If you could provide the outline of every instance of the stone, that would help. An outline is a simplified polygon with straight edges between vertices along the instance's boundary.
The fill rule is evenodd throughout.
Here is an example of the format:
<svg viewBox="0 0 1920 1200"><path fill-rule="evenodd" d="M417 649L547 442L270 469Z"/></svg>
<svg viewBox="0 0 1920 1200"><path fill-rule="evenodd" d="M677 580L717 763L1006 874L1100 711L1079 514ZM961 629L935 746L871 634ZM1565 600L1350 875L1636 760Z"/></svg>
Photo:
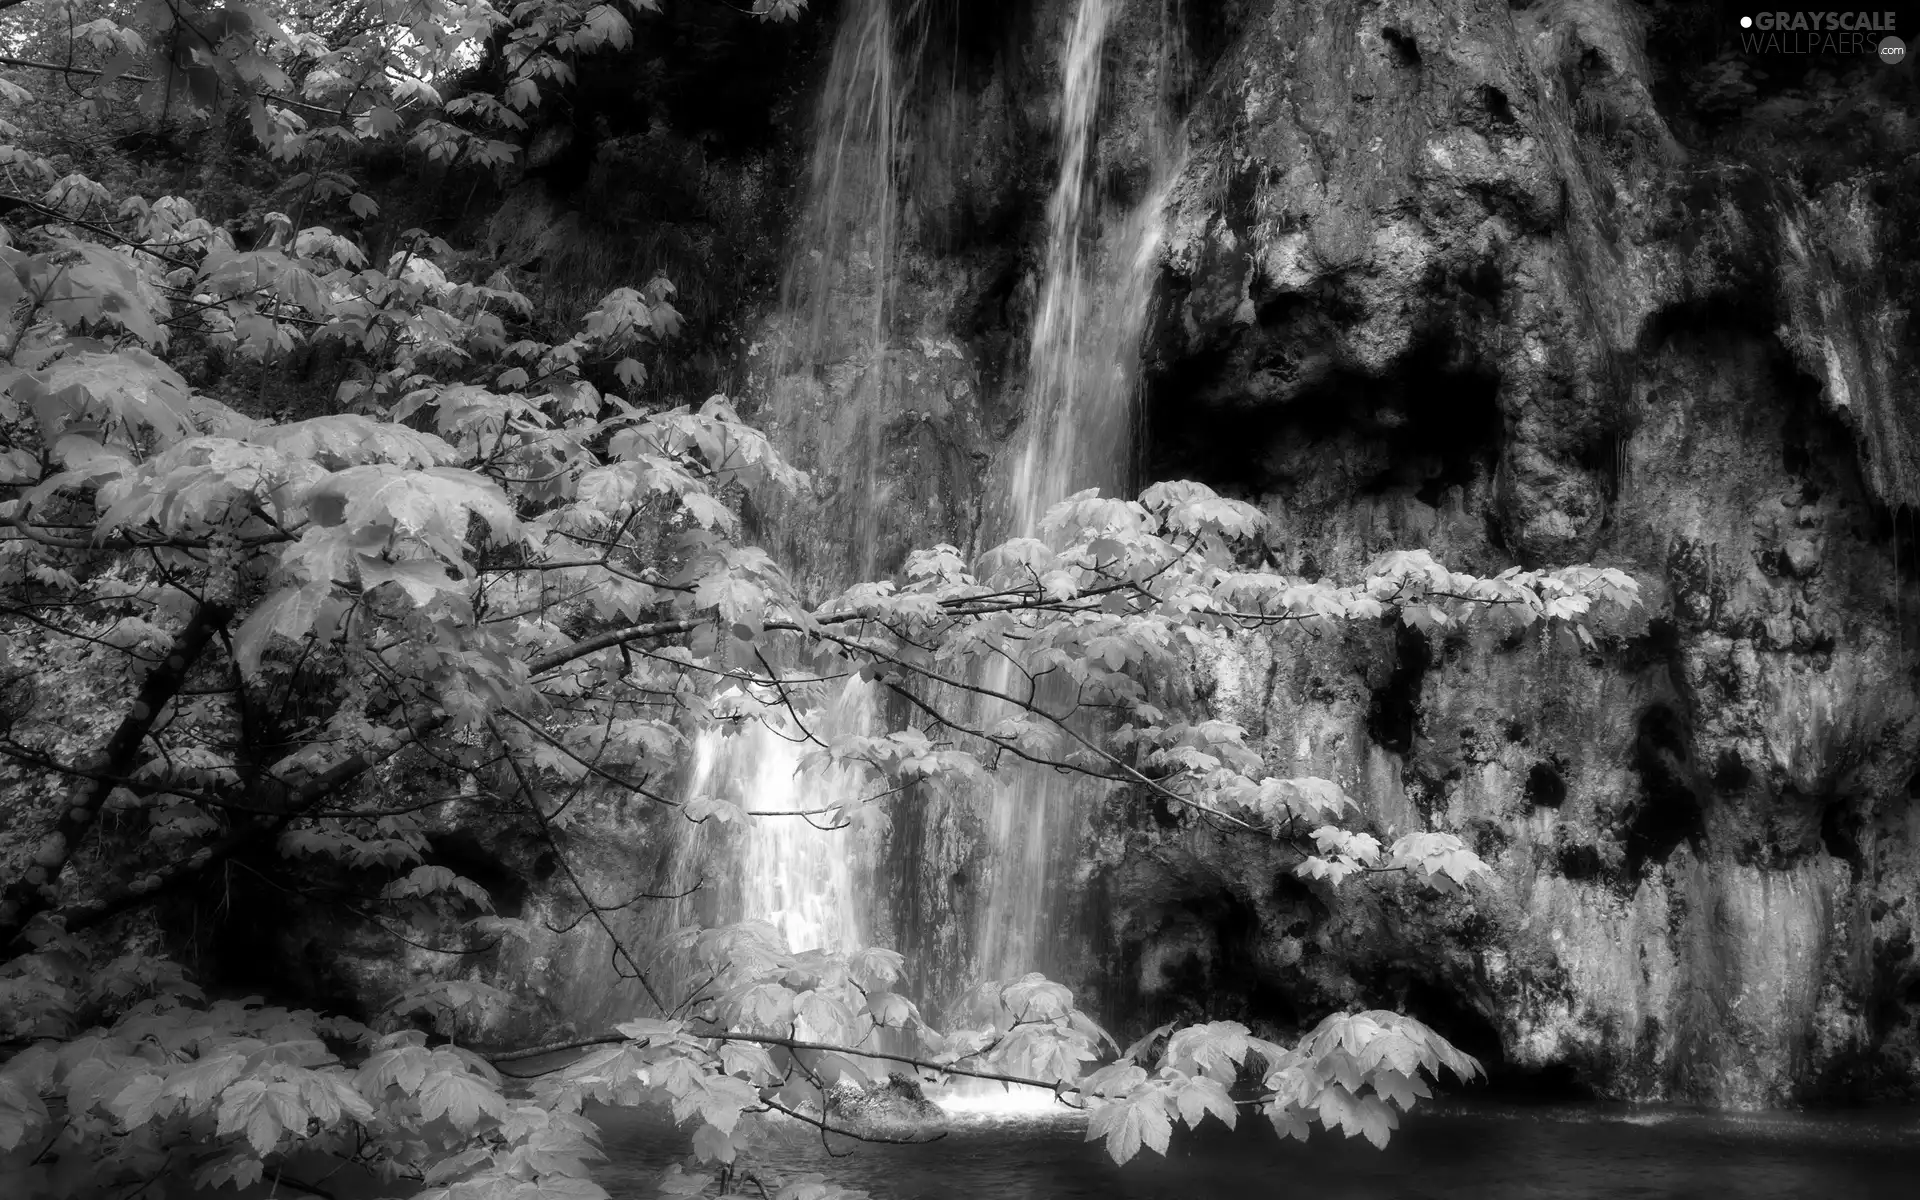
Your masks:
<svg viewBox="0 0 1920 1200"><path fill-rule="evenodd" d="M1818 548L1810 539L1797 538L1787 541L1782 548L1782 560L1787 572L1797 578L1806 579L1818 574L1820 569L1820 556Z"/></svg>
<svg viewBox="0 0 1920 1200"><path fill-rule="evenodd" d="M826 1116L833 1122L868 1136L900 1138L935 1134L944 1126L946 1112L926 1098L919 1082L910 1076L895 1071L882 1081L863 1086L844 1080L828 1089Z"/></svg>

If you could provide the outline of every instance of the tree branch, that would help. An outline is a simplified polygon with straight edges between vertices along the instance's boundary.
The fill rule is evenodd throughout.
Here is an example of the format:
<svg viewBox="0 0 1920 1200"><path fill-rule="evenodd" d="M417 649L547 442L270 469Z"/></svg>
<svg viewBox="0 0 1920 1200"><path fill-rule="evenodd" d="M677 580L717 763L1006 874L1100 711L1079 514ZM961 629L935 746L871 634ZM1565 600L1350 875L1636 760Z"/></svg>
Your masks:
<svg viewBox="0 0 1920 1200"><path fill-rule="evenodd" d="M127 775L134 767L136 754L163 709L172 699L209 642L233 615L229 605L203 601L173 642L166 657L149 672L129 711L104 747L81 767L89 773L72 782L53 831L40 843L31 866L0 895L0 948L11 944L35 915L52 907L57 897L57 879L95 820L111 784L108 778Z"/></svg>
<svg viewBox="0 0 1920 1200"><path fill-rule="evenodd" d="M824 1052L897 1063L944 1074L1031 1087L1060 1092L1060 1085L1054 1082L1004 1073L978 1070L912 1056L771 1035L723 1031L688 1030L689 1035L719 1041L747 1042L799 1051ZM575 1049L623 1043L636 1040L617 1033L550 1043L485 1055L489 1062L499 1064Z"/></svg>
<svg viewBox="0 0 1920 1200"><path fill-rule="evenodd" d="M276 835L294 820L306 815L331 794L382 761L441 727L448 719L443 713L418 718L405 728L393 732L381 745L363 750L318 773L284 793L282 812L277 817L236 830L220 841L132 881L105 896L63 907L56 914L71 933L99 924L141 904L257 842Z"/></svg>

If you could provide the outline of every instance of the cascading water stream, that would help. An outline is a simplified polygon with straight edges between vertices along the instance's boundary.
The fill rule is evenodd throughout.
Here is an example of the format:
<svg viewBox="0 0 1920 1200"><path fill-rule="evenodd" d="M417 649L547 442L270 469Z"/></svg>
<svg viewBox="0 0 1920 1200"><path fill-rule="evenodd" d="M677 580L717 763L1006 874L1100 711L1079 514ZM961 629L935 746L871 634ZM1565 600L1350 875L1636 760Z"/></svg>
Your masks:
<svg viewBox="0 0 1920 1200"><path fill-rule="evenodd" d="M873 574L878 556L873 510L886 373L886 316L893 277L898 197L893 168L904 96L891 0L850 0L845 6L819 108L806 204L765 360L767 396L762 422L783 453L818 446L802 465L838 485L837 516L853 525L852 544L825 542L801 532L814 514L773 501L765 505L767 531L792 540L800 586L831 589ZM731 875L719 889L714 919L766 919L781 931L792 950L850 950L867 943L872 849L847 820L871 789L859 770L835 765L802 768L803 758L834 737L867 734L875 723L873 689L857 679L846 684L824 713L807 715L805 727L773 696L741 697L745 715L733 730L710 730L697 737L688 796L716 798L744 810ZM820 377L840 382L843 404L821 392ZM821 438L815 428L824 419L846 424Z"/></svg>
<svg viewBox="0 0 1920 1200"><path fill-rule="evenodd" d="M1046 263L1027 371L1029 413L1012 467L1006 535L1038 536L1046 511L1076 491L1093 486L1112 496L1125 485L1140 346L1157 259L1170 156L1163 144L1148 149L1151 181L1144 199L1111 220L1102 214L1095 182L1094 141L1107 33L1127 0L1080 0L1064 46L1059 126L1060 168L1049 203ZM1093 783L1046 767L1016 767L991 800L987 823L992 868L976 936L976 966L984 978L1006 979L1034 970L1056 976L1069 959L1063 947L1071 932L1071 906L1062 869ZM990 670L987 685L1004 693L1014 681L1012 665L1000 661Z"/></svg>
<svg viewBox="0 0 1920 1200"><path fill-rule="evenodd" d="M880 429L887 402L887 316L901 206L896 170L912 54L902 53L898 32L924 14L914 0L847 0L818 114L808 199L778 312L760 352L768 399L762 420L777 445L807 447L809 469L833 482L835 518L853 531L850 547L793 546L803 583L817 589L871 576L879 565L872 512L879 502ZM1009 497L990 534L1036 535L1049 507L1089 485L1112 495L1125 484L1140 343L1156 264L1170 157L1158 142L1145 151L1151 179L1145 198L1117 213L1103 212L1096 180L1095 141L1107 34L1129 0L1079 0L1063 44L1059 171L1048 204L1044 271L1027 367L1028 419L1002 470ZM870 840L838 825L863 802L863 779L854 770L799 768L813 745L770 707L732 728L699 737L687 795L719 797L754 815L732 842L734 868L709 904L709 920L767 919L780 928L792 948L850 948L885 932L868 928L873 870ZM972 959L979 976L1005 979L1034 969L1057 975L1069 926L1064 872L1090 785L1057 771L1020 767L1002 771L1004 783L988 802L985 894L977 908ZM855 682L809 730L816 737L866 733L874 726L876 702L866 685ZM776 536L809 529L806 514L774 503L765 520ZM1004 690L1012 671L983 681Z"/></svg>
<svg viewBox="0 0 1920 1200"><path fill-rule="evenodd" d="M697 739L690 795L714 798L739 807L745 814L734 880L723 891L723 905L734 919L764 919L780 931L790 949L845 951L866 945L869 933L861 900L868 890L861 836L848 826L846 814L855 808L868 788L861 770L838 764L803 766L803 759L816 748L792 722L769 710L745 722L733 733L712 732ZM822 740L869 731L874 723L871 689L856 681L842 690L833 704L809 723L808 732Z"/></svg>

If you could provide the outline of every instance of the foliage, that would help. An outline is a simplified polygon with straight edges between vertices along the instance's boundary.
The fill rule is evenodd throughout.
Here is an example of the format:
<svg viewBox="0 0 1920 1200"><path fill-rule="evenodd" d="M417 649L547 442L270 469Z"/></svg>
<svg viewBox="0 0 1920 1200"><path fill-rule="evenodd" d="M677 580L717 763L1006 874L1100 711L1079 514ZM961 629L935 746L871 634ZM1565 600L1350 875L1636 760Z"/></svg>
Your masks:
<svg viewBox="0 0 1920 1200"><path fill-rule="evenodd" d="M275 853L288 886L350 869L384 880L348 911L438 943L519 935L477 883L422 860L431 808L461 795L491 795L565 858L565 809L588 785L666 808L684 802L651 786L703 729L760 720L812 741L814 757L867 773L877 797L929 778L987 781L1010 763L1045 763L1153 796L1199 820L1290 848L1311 881L1393 870L1446 889L1468 887L1486 868L1452 835L1416 830L1382 845L1330 780L1273 778L1239 726L1201 714L1173 687L1230 638L1388 621L1437 630L1471 620L1587 631L1591 608L1633 604L1632 581L1591 567L1465 577L1418 551L1389 555L1345 586L1248 569L1266 518L1193 483L1158 484L1134 501L1081 492L1053 510L1043 531L967 559L951 545L914 553L901 573L809 604L765 551L741 542L741 498L806 482L721 396L695 408L645 409L622 398L678 324L667 280L612 292L569 339L542 342L516 326L528 305L508 278L460 279L450 247L418 231L376 262L363 238L300 216L333 205L351 221L377 208L348 171L357 147L391 140L437 161L504 162L523 117L584 53L630 40L628 19L612 5L536 0L502 14L483 1L395 0L313 18L265 6L102 8L80 36L101 61L100 96L142 67L150 107L238 108L299 199L245 244L178 196L120 195L15 147L8 170L45 176L0 245L5 364L0 366L0 580L9 698L74 663L102 684L117 719L80 754L51 706L9 702L0 751L57 799L52 825L0 899L0 1160L14 1195L115 1193L130 1200L167 1181L305 1188L342 1169L434 1198L597 1197L587 1102L664 1104L693 1133L694 1163L662 1183L678 1196L758 1182L784 1200L844 1195L820 1179L771 1180L752 1157L779 1119L829 1127L824 1090L887 1065L1052 1088L1121 1161L1189 1126L1254 1108L1293 1137L1315 1122L1379 1142L1442 1068L1468 1078L1478 1067L1416 1021L1384 1012L1333 1015L1292 1048L1224 1022L1156 1033L1121 1052L1060 986L1036 976L985 985L981 1026L938 1032L894 986L903 964L890 951L795 952L755 922L689 934L698 987L669 995L583 893L654 1010L566 1049L594 1048L523 1088L446 1036L503 998L473 982L422 978L374 1027L247 999L205 996L164 954L120 952L117 921L248 855ZM175 362L205 349L271 363L303 347L330 347L347 367L332 413L293 422L251 415L192 386ZM855 678L885 691L905 717L883 733L820 737L809 719ZM393 802L367 783L394 764L449 784L446 794ZM450 74L483 52L499 65L497 90L439 103ZM78 871L86 845L111 862Z"/></svg>

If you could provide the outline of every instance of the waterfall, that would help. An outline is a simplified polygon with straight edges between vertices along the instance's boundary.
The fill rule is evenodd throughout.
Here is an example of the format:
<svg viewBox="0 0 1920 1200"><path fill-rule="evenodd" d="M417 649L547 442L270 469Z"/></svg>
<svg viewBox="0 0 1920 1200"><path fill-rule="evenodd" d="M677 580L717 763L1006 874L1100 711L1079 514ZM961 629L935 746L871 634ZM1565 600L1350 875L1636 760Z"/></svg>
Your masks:
<svg viewBox="0 0 1920 1200"><path fill-rule="evenodd" d="M889 377L889 314L897 277L901 202L897 163L903 151L902 124L915 53L900 43L919 29L922 0L848 0L843 9L816 115L807 193L783 280L780 305L762 341L748 351L763 381L761 424L785 456L814 476L815 491L800 497L764 496L764 532L783 552L775 556L795 566L797 584L816 595L874 576L882 566L883 431L898 402L899 381Z"/></svg>
<svg viewBox="0 0 1920 1200"><path fill-rule="evenodd" d="M811 175L778 311L751 353L762 391L761 422L778 446L817 478L816 494L763 504L762 536L780 541L803 589L818 594L886 566L876 536L885 492L880 434L905 380L888 372L890 301L898 270L904 116L926 18L925 0L846 0L815 122ZM1072 492L1092 485L1110 493L1124 487L1140 346L1160 242L1160 216L1171 171L1164 137L1128 148L1149 168L1149 187L1135 204L1103 206L1095 145L1108 34L1129 0L1079 0L1062 44L1058 172L1046 209L1046 244L1026 382L1027 420L995 473L1008 497L989 534L1035 534L1046 510ZM720 798L753 815L728 840L735 864L714 914L723 919L765 918L781 928L793 948L846 948L887 936L871 922L874 838L843 827L872 785L849 769L800 769L814 738L867 733L876 726L876 697L856 683L804 731L772 705L698 739L689 795ZM1087 781L1047 769L1009 766L986 806L984 891L974 911L972 960L979 975L1001 979L1035 969L1059 973L1071 924L1066 871L1092 791ZM1010 678L989 673L984 682L1004 688Z"/></svg>
<svg viewBox="0 0 1920 1200"><path fill-rule="evenodd" d="M1151 171L1146 195L1128 210L1110 218L1100 210L1094 146L1106 37L1125 0L1079 0L1064 48L1058 135L1061 162L1048 207L1045 271L1026 374L1029 409L1012 467L1005 534L1035 536L1048 509L1074 492L1091 486L1113 495L1125 487L1140 349L1161 238L1161 215L1171 174L1168 148L1159 137L1140 151ZM985 978L1010 978L1035 969L1055 976L1069 967L1073 909L1065 873L1088 802L1099 793L1097 783L1058 771L1023 765L1014 767L990 801L987 823L991 868L976 935L976 967ZM986 682L1003 692L1013 680L1010 664L996 663Z"/></svg>
<svg viewBox="0 0 1920 1200"><path fill-rule="evenodd" d="M811 715L805 732L785 710L771 707L753 714L732 731L709 730L696 741L689 796L715 798L737 807L744 816L734 879L721 890L721 904L734 919L763 919L776 927L793 950L851 951L869 943L862 900L870 890L867 841L852 820L870 787L863 770L842 764L803 764L815 747L808 734L825 741L836 736L867 733L874 724L872 688L857 679L849 682L826 712Z"/></svg>
<svg viewBox="0 0 1920 1200"><path fill-rule="evenodd" d="M1096 485L1097 481L1077 482L1093 472L1109 477L1120 463L1125 444L1128 361L1138 348L1121 344L1121 322L1100 320L1100 282L1091 271L1098 214L1091 191L1094 124L1098 109L1105 38L1119 0L1080 0L1065 46L1059 124L1059 171L1047 210L1047 253L1027 371L1029 411L1013 474L1011 502L1012 534L1033 535L1048 507L1079 487Z"/></svg>
<svg viewBox="0 0 1920 1200"><path fill-rule="evenodd" d="M835 38L826 83L818 105L807 194L767 345L756 348L765 383L761 422L782 452L833 491L827 499L762 497L762 539L783 542L799 588L815 595L873 575L878 566L876 509L887 384L888 300L894 277L899 199L894 167L906 90L893 0L847 0ZM688 797L721 799L746 815L732 849L733 874L720 888L715 915L721 920L766 919L780 929L791 949L851 950L869 942L872 840L851 827L872 787L861 770L845 766L801 766L822 741L871 733L876 721L872 688L854 679L822 713L792 714L773 696L739 697L745 711L732 729L712 729L697 737ZM921 0L899 0L909 20Z"/></svg>

